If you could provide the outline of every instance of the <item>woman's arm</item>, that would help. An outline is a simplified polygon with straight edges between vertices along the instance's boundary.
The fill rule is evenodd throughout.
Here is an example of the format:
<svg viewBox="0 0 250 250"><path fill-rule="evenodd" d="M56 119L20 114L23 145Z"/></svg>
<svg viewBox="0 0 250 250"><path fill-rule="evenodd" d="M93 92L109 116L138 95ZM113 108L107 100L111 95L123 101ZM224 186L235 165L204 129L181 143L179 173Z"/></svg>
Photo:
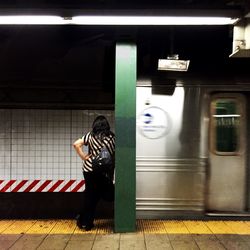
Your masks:
<svg viewBox="0 0 250 250"><path fill-rule="evenodd" d="M85 153L82 148L84 144L83 139L80 139L76 140L73 144L73 146L77 153L83 161L86 161L90 156L90 155Z"/></svg>

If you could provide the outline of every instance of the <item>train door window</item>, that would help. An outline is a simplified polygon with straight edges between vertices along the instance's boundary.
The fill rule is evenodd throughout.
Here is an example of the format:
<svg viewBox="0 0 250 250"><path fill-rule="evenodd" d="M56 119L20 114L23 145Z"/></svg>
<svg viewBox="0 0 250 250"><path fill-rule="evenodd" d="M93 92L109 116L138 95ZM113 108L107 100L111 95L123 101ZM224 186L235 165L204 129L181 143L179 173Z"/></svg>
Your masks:
<svg viewBox="0 0 250 250"><path fill-rule="evenodd" d="M217 97L212 103L211 111L212 115L211 120L212 118L212 132L211 134L213 143L212 144L212 149L216 154L223 155L234 155L238 153L240 149L240 139L242 112L241 104L237 98L223 98Z"/></svg>

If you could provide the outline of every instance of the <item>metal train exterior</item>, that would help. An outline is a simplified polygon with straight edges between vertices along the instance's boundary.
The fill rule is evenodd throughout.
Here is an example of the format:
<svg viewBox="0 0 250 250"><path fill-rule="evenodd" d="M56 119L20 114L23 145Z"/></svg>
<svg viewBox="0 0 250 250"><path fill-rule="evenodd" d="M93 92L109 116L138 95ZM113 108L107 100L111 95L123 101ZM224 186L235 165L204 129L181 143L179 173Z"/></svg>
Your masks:
<svg viewBox="0 0 250 250"><path fill-rule="evenodd" d="M196 215L227 215L236 216L248 215L249 207L249 122L249 86L245 84L229 84L204 83L192 81L178 81L171 94L167 93L170 86L153 86L150 81L143 80L138 82L137 91L137 118L136 153L137 157L136 170L137 195L136 195L137 218L166 218L171 215L183 216Z"/></svg>

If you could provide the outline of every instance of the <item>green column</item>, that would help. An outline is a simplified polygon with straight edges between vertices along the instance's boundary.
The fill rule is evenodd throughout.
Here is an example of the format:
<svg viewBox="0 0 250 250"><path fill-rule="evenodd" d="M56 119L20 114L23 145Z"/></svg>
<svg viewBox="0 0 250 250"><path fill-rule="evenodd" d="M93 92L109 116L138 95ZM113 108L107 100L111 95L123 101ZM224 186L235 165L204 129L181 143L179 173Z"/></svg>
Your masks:
<svg viewBox="0 0 250 250"><path fill-rule="evenodd" d="M135 231L136 227L135 191L136 187L135 177L136 175L136 130L135 132L136 126L136 45L131 43L117 43L116 48L116 74L115 113L116 150L115 161L116 166L115 175L116 180L115 187L115 232L130 232Z"/></svg>

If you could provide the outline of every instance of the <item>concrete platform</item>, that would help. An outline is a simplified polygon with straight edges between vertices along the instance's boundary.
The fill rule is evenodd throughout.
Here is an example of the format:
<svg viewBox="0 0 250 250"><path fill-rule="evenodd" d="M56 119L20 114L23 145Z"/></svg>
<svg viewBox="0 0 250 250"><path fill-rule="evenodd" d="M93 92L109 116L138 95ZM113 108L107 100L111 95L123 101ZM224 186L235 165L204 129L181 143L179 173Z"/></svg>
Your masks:
<svg viewBox="0 0 250 250"><path fill-rule="evenodd" d="M4 250L9 249L14 250L30 250L34 249L45 250L68 250L75 249L92 250L115 249L128 250L132 249L139 250L149 250L188 249L207 249L211 250L218 249L250 249L250 221L205 221L197 220L193 221L189 220L178 221L172 220L137 220L137 231L133 233L113 233L113 220L96 220L94 228L88 232L81 230L77 228L74 220L0 220L0 250Z"/></svg>

